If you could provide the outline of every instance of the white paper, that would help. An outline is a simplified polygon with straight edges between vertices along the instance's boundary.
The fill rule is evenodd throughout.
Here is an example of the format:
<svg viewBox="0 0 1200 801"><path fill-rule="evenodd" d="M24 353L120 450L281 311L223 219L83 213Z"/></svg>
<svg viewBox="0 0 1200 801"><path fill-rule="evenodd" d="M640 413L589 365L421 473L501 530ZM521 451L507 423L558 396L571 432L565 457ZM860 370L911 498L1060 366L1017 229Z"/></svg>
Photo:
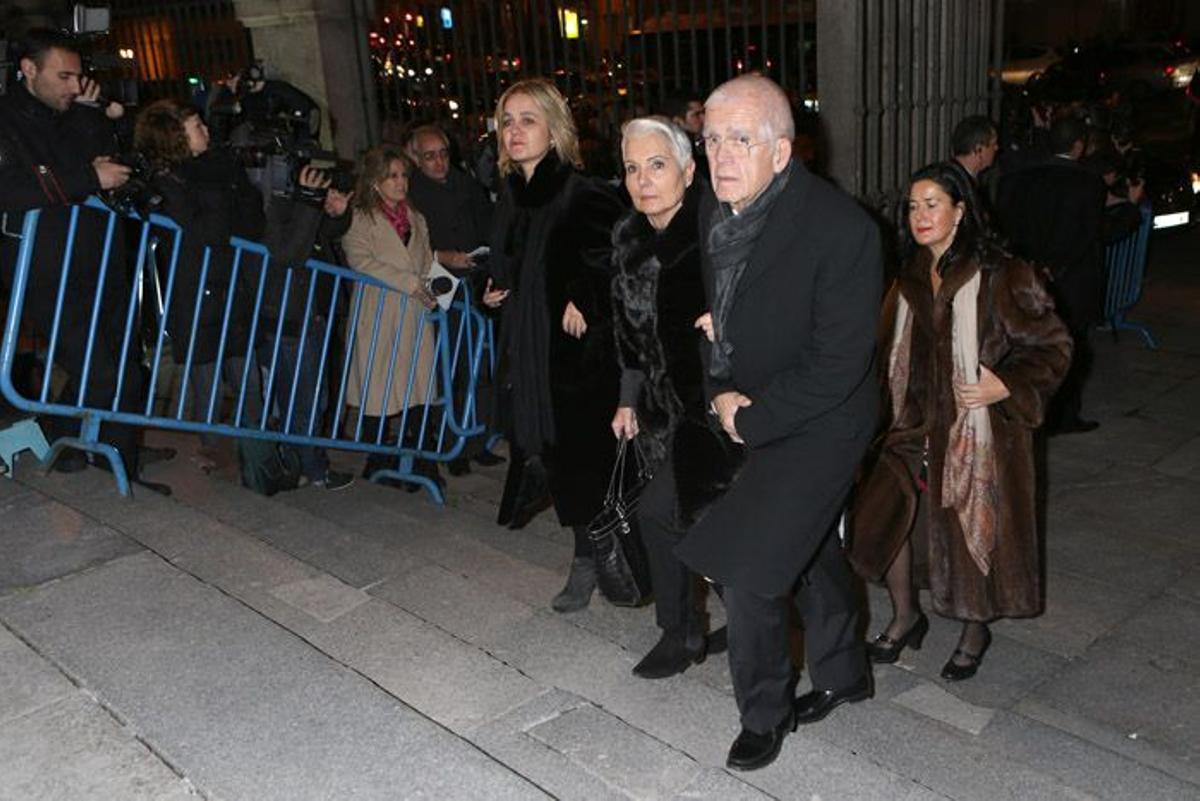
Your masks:
<svg viewBox="0 0 1200 801"><path fill-rule="evenodd" d="M429 286L433 279L444 276L450 279L453 286L451 291L441 295L436 295L435 299L439 306L443 310L449 310L451 304L457 292L460 279L456 277L435 259L432 263L426 279L426 286Z"/></svg>

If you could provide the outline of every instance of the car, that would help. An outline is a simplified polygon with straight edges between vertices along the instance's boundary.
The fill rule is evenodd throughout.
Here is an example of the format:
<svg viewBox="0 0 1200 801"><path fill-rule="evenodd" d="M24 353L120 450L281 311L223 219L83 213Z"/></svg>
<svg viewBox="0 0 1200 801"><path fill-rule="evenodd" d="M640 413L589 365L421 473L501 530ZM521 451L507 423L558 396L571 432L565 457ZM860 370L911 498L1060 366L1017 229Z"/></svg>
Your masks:
<svg viewBox="0 0 1200 801"><path fill-rule="evenodd" d="M1142 98L1175 90L1186 89L1200 66L1200 58L1180 45L1161 42L1127 42L1108 47L1100 57L1106 85L1126 91L1132 98Z"/></svg>
<svg viewBox="0 0 1200 801"><path fill-rule="evenodd" d="M1052 65L1062 60L1062 54L1055 48L1042 45L1024 45L1011 48L1001 71L1001 79L1004 84L1015 85L1024 85L1031 78L1044 72Z"/></svg>

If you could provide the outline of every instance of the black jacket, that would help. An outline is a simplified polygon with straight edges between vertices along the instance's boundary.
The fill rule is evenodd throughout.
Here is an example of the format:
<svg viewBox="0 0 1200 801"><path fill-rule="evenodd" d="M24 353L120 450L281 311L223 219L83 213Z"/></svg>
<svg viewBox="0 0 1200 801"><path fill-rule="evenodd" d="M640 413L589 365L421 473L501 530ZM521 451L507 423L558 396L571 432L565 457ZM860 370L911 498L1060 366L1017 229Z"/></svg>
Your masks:
<svg viewBox="0 0 1200 801"><path fill-rule="evenodd" d="M878 402L873 370L875 338L882 288L882 251L879 231L871 219L851 198L797 164L786 186L776 199L736 289L724 331L733 347L731 379L709 383L709 397L730 389L745 393L753 402L735 415L735 427L747 445L746 461L726 494L710 507L675 550L693 571L723 583L770 597L788 595L840 515L855 470L875 428ZM707 191L700 210L700 232L709 231L717 200ZM711 304L713 271L704 242L704 280Z"/></svg>
<svg viewBox="0 0 1200 801"><path fill-rule="evenodd" d="M228 244L232 235L261 242L265 221L261 195L228 151L209 151L154 177L153 184L164 199L159 212L170 217L184 229L166 326L173 339L173 355L177 363L185 362L191 342L191 331L195 319L196 334L192 358L194 364L212 363L216 359L229 293L233 292L226 356L245 355L252 312L261 274L259 258L246 253L241 260L236 283L232 283L234 249ZM160 249L160 270L165 282L170 246ZM206 246L212 250L202 289L201 282Z"/></svg>
<svg viewBox="0 0 1200 801"><path fill-rule="evenodd" d="M434 250L454 250L469 252L487 243L491 228L492 204L482 186L460 170L452 167L444 183L435 182L416 169L410 178L409 198L414 206L424 215L429 226L431 246Z"/></svg>
<svg viewBox="0 0 1200 801"><path fill-rule="evenodd" d="M60 113L43 104L20 84L0 98L0 211L5 213L5 232L20 234L26 209L42 209L25 307L26 314L44 334L52 322L70 216L67 205L81 202L101 188L92 161L100 155L114 155L115 145L112 128L101 111L77 104ZM102 212L84 211L80 212L68 284L63 326L77 330L90 316L90 300L94 295L108 218ZM124 297L123 287L127 286L121 226L117 225L105 292L114 304ZM0 236L0 272L7 287L21 242L10 236Z"/></svg>
<svg viewBox="0 0 1200 801"><path fill-rule="evenodd" d="M524 454L541 453L549 470L550 489L562 525L586 524L600 509L613 460L614 444L610 423L617 404L618 374L611 327L612 227L622 210L610 188L560 163L552 152L543 159L528 185L518 172L508 176L494 217L489 272L497 287L513 289L501 308L499 381L510 402L501 402L500 419L511 440ZM515 434L521 424L517 416L532 413L548 415L554 434L552 441L523 444ZM588 323L582 340L566 335L561 326L567 302L574 303ZM531 393L530 386L541 384L545 395ZM541 303L529 302L540 294Z"/></svg>
<svg viewBox="0 0 1200 801"><path fill-rule="evenodd" d="M741 459L741 448L712 428L705 398L701 349L705 337L694 323L707 309L701 266L698 209L703 181L696 181L686 194L682 205L664 231L656 231L643 214L631 210L613 229L614 256L619 272L613 283L614 319L618 358L623 369L621 405L635 407L639 428L639 442L656 470L665 462L674 472L676 495L675 515L680 528L686 528L726 488Z"/></svg>
<svg viewBox="0 0 1200 801"><path fill-rule="evenodd" d="M1054 277L1053 289L1059 312L1074 330L1099 321L1104 290L1103 241L1106 190L1102 179L1086 167L1062 157L1046 157L1005 175L1001 180L996 212L1013 251L1021 257L1049 270Z"/></svg>

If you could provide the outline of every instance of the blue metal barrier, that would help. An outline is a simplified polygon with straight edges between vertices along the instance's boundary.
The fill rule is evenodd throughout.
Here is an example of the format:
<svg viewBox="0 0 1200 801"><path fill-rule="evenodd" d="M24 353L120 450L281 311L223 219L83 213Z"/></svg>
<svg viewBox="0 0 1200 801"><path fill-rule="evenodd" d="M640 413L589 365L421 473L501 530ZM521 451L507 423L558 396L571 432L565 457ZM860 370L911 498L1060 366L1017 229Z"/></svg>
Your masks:
<svg viewBox="0 0 1200 801"><path fill-rule="evenodd" d="M1147 257L1147 249L1153 216L1152 210L1144 205L1141 210L1142 221L1137 230L1107 247L1105 256L1107 277L1107 286L1104 311L1105 328L1111 330L1115 340L1121 330L1137 331L1142 335L1148 348L1156 349L1158 344L1147 326L1127 320L1125 316L1140 300Z"/></svg>
<svg viewBox="0 0 1200 801"><path fill-rule="evenodd" d="M130 494L129 478L117 450L99 439L102 422L267 440L395 457L395 467L375 471L370 479L395 478L423 486L438 504L445 502L439 485L414 471L414 459L449 461L461 452L466 438L483 432L475 413L476 385L486 352L491 360L490 322L472 307L468 292L454 298L456 326L445 311L410 305L410 296L372 277L315 260L299 265L274 264L269 250L261 244L236 238L229 241L232 254L225 298L217 297L216 271L224 270L206 247L201 265L179 263L184 231L170 218L152 214L147 220L124 218L94 198L71 208L51 327L44 379L34 397L24 397L13 384L13 368L31 268L45 269L36 254L40 210L26 213L0 353L0 391L12 406L35 414L80 419L80 436L56 439L42 465L47 471L65 447L78 448L108 460L121 495ZM289 299L303 277L308 279L296 348L301 355L313 337L319 341L319 359L311 396L301 396L303 357L297 357L291 374L281 374L279 366ZM84 337L84 330L63 330L64 309L87 309L86 347L72 397L51 398L51 368L64 337ZM190 415L186 414L188 390L197 363L196 346L204 304L222 303L212 385L206 398L196 398ZM82 270L74 244L82 215L100 215L90 222L104 227L104 246L95 268L96 288L93 298L67 298L71 270ZM382 425L364 433L372 375L383 358L388 362L381 417L393 387L402 389L403 406L395 434ZM113 263L113 243L118 223L137 229L137 253L127 294L119 304L105 292L109 273L129 266ZM171 331L190 333L182 362L179 401L163 414L154 409L167 347L175 348ZM253 296L245 347L235 349L230 333L238 314L238 283L242 274L250 277ZM200 272L190 319L172 320L178 276L186 269ZM240 382L233 390L234 406L230 420L222 419L222 366L240 359ZM354 359L364 373L356 395L362 400L354 415L345 412ZM112 386L92 384L96 359L116 359ZM274 423L269 413L278 381L285 381L287 404ZM119 357L97 345L98 328L115 335L119 325ZM416 314L415 341L407 354L399 347L408 317ZM336 385L336 401L321 420L322 390ZM369 353L361 360L359 327L369 325ZM328 305L317 309L317 287L322 281L329 286ZM284 272L277 296L267 289L272 270ZM152 320L157 328L143 344L139 321ZM149 376L133 403L126 396L144 372ZM335 344L344 331L344 355L334 364ZM381 325L387 311L395 311L395 332ZM462 409L455 409L454 378L459 378ZM247 413L259 391L257 419ZM347 316L338 312L344 298L351 310ZM293 424L302 416L308 419L303 431ZM165 266L155 256L170 253ZM148 356L148 371L137 363ZM373 308L363 308L369 294Z"/></svg>

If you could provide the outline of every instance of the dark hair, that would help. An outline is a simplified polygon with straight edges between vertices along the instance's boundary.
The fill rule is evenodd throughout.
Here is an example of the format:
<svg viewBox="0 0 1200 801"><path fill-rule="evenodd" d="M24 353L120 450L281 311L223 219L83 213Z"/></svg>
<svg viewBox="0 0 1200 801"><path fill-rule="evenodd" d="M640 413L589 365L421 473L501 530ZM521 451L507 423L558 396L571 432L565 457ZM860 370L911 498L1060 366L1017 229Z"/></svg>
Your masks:
<svg viewBox="0 0 1200 801"><path fill-rule="evenodd" d="M667 95L658 112L669 118L685 118L690 102L702 102L701 98L693 94L681 92L676 92Z"/></svg>
<svg viewBox="0 0 1200 801"><path fill-rule="evenodd" d="M953 130L951 141L953 155L958 156L970 155L978 148L987 146L993 137L997 135L997 128L989 117L982 115L972 115L961 120Z"/></svg>
<svg viewBox="0 0 1200 801"><path fill-rule="evenodd" d="M909 223L909 205L912 188L916 183L925 180L933 181L949 196L955 205L963 204L964 210L953 242L943 255L937 266L939 274L962 256L982 257L986 252L999 244L980 211L980 205L970 178L959 165L949 162L938 162L921 168L910 177L900 202L897 216L902 256L906 261L912 257L920 247L913 238Z"/></svg>
<svg viewBox="0 0 1200 801"><path fill-rule="evenodd" d="M155 169L169 169L188 160L192 156L184 126L187 119L198 114L195 108L181 104L175 100L165 99L150 104L138 114L134 131L134 147Z"/></svg>
<svg viewBox="0 0 1200 801"><path fill-rule="evenodd" d="M1076 142L1086 142L1087 130L1086 123L1081 119L1072 115L1067 115L1055 121L1050 128L1049 139L1053 154L1060 154L1069 152Z"/></svg>
<svg viewBox="0 0 1200 801"><path fill-rule="evenodd" d="M29 30L21 40L17 55L17 61L28 59L32 60L39 69L43 66L46 54L53 49L61 49L78 55L80 51L77 41L72 35L62 31L46 28L34 28Z"/></svg>

